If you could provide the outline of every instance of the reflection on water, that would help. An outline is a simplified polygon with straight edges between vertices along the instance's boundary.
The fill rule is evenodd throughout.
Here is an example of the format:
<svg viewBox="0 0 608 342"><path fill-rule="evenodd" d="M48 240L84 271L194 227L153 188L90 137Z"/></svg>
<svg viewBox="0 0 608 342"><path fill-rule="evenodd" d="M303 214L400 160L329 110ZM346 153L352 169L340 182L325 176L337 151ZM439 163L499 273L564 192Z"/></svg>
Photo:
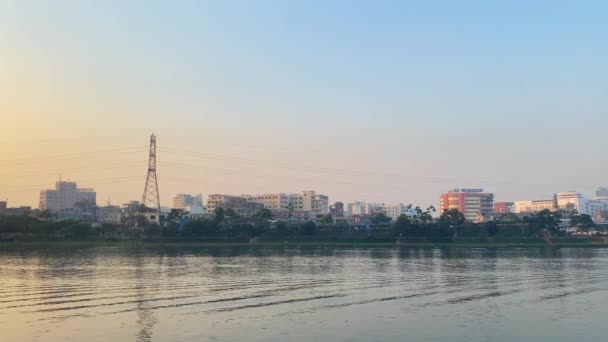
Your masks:
<svg viewBox="0 0 608 342"><path fill-rule="evenodd" d="M464 248L347 248L325 247L288 248L284 247L263 248L235 247L231 248L185 247L22 248L2 244L0 251L0 325L3 341L243 341L308 341L312 340L367 341L437 340L464 341L530 340L541 341L604 341L603 327L608 303L608 250L583 248L468 249Z"/></svg>

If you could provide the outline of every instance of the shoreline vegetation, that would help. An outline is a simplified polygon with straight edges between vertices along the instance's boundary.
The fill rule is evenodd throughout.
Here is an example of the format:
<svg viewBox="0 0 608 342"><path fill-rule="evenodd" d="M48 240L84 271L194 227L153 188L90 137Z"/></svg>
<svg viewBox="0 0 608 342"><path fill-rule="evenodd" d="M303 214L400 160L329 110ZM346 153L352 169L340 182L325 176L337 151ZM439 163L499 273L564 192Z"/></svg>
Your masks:
<svg viewBox="0 0 608 342"><path fill-rule="evenodd" d="M4 246L18 246L53 247L70 246L111 247L115 246L132 247L248 247L258 248L262 247L287 247L291 248L306 247L383 247L406 248L440 248L449 247L472 248L529 248L548 247L563 248L580 247L603 248L608 247L608 238L601 238L564 237L552 239L551 243L539 238L505 239L498 238L482 239L460 239L428 241L399 239L394 241L379 241L360 239L356 240L340 239L295 239L279 241L275 240L265 240L247 241L242 239L216 238L185 239L181 238L106 238L84 239L63 238L43 239L17 239L0 242L0 249Z"/></svg>
<svg viewBox="0 0 608 342"><path fill-rule="evenodd" d="M478 223L466 221L462 213L455 210L446 211L438 218L431 217L432 206L425 211L419 210L419 214L412 217L404 215L393 221L382 213L371 217L368 226L350 226L344 223L340 223L329 215L319 217L316 221L296 222L276 220L268 209L263 209L252 217L239 216L233 210L220 208L211 215L187 220L183 212L174 211L160 224L147 221L145 216L137 214L130 216L121 224L102 224L72 220L58 220L51 217L39 218L26 215L12 216L0 216L0 247L8 245L62 245L89 244L93 245L194 246L357 246L428 247L608 247L608 238L603 230L597 230L590 216L546 210L521 218L513 214L506 214L495 220ZM570 234L563 228L565 224L587 234Z"/></svg>

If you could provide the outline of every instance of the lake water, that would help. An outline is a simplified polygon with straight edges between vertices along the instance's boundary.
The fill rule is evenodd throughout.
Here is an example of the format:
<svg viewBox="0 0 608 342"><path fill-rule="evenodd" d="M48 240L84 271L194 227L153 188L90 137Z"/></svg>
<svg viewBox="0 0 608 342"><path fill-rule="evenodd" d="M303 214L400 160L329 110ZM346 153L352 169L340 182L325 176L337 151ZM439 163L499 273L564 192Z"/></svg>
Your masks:
<svg viewBox="0 0 608 342"><path fill-rule="evenodd" d="M574 248L477 249L473 248L419 249L405 248L248 248L160 247L138 248L112 247L78 248L21 248L0 244L0 341L391 341L606 341L608 336L608 249Z"/></svg>

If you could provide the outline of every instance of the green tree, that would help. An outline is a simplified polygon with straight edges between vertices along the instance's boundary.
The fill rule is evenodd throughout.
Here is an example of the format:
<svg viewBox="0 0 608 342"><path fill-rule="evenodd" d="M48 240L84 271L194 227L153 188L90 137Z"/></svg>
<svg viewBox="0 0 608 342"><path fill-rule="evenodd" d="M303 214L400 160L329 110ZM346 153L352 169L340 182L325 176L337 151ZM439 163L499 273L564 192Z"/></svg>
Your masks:
<svg viewBox="0 0 608 342"><path fill-rule="evenodd" d="M255 218L260 221L268 221L273 219L273 215L271 211L271 210L264 208L260 210L255 214Z"/></svg>
<svg viewBox="0 0 608 342"><path fill-rule="evenodd" d="M504 223L519 223L523 221L517 216L517 214L509 212L510 213L506 213L499 217L499 222Z"/></svg>
<svg viewBox="0 0 608 342"><path fill-rule="evenodd" d="M451 227L456 227L462 225L466 220L464 216L459 210L454 208L454 209L447 210L441 215L440 219L440 223L445 224L446 224Z"/></svg>
<svg viewBox="0 0 608 342"><path fill-rule="evenodd" d="M547 209L541 211L526 218L525 219L529 226L532 234L538 235L542 233L543 230L546 230L555 234L559 231L559 226L563 214L560 210L553 212Z"/></svg>
<svg viewBox="0 0 608 342"><path fill-rule="evenodd" d="M581 215L576 214L578 215L573 215L570 220L570 225L573 227L577 227L582 230L586 231L594 227L595 227L595 223L590 215L586 214L579 214Z"/></svg>
<svg viewBox="0 0 608 342"><path fill-rule="evenodd" d="M485 226L488 236L493 237L495 237L498 233L500 228L499 228L498 224L494 221L487 221L489 222L485 222L484 226Z"/></svg>
<svg viewBox="0 0 608 342"><path fill-rule="evenodd" d="M332 225L334 222L333 218L331 214L327 214L327 215L322 216L319 221L322 225Z"/></svg>
<svg viewBox="0 0 608 342"><path fill-rule="evenodd" d="M371 222L373 226L377 228L381 226L387 225L391 220L391 218L387 216L383 213L377 213L371 218Z"/></svg>
<svg viewBox="0 0 608 342"><path fill-rule="evenodd" d="M316 234L317 229L315 223L311 221L307 221L301 225L301 230L304 235L312 236Z"/></svg>
<svg viewBox="0 0 608 342"><path fill-rule="evenodd" d="M217 225L218 224L222 223L225 219L225 212L226 212L224 208L219 207L214 210L214 221Z"/></svg>

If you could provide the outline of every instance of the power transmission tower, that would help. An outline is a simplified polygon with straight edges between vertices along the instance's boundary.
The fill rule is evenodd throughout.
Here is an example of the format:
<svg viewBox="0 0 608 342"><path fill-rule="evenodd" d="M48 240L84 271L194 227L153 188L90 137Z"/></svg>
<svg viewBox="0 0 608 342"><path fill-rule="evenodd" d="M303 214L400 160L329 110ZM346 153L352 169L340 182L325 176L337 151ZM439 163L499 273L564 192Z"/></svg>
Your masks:
<svg viewBox="0 0 608 342"><path fill-rule="evenodd" d="M156 210L157 214L157 218L160 223L160 203L159 196L158 183L156 171L156 138L153 133L150 138L149 164L146 182L141 203L142 205L152 209Z"/></svg>

